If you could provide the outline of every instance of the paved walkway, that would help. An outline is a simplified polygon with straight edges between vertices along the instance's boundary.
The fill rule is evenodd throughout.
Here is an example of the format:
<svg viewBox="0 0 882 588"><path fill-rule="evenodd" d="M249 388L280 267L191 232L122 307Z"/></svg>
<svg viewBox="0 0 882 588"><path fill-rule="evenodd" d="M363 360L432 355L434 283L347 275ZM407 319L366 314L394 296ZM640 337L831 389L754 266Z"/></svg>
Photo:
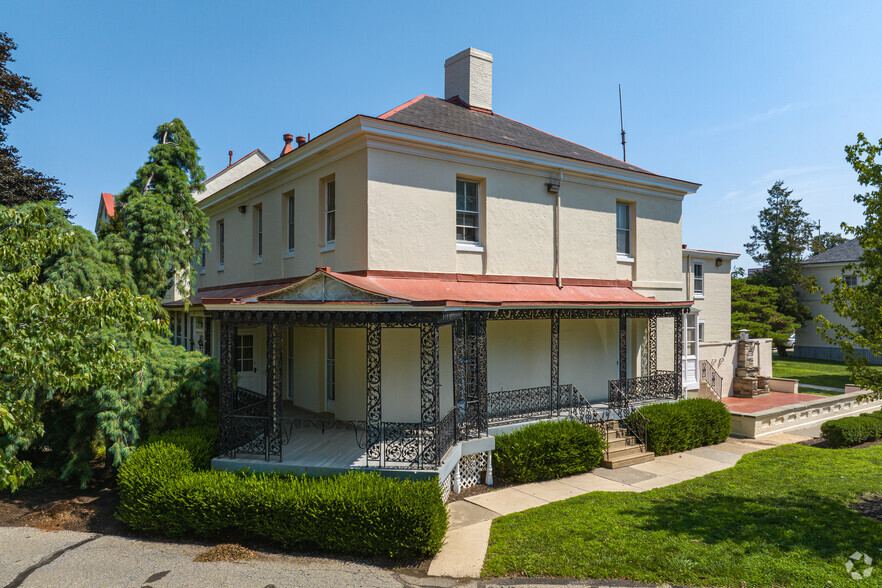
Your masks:
<svg viewBox="0 0 882 588"><path fill-rule="evenodd" d="M587 473L557 480L520 485L478 495L448 504L450 523L444 547L431 563L428 575L467 578L479 578L488 546L491 522L494 518L595 491L616 491L639 492L678 483L731 467L745 454L811 438L802 434L778 434L759 439L730 439L721 444L696 449L672 455L656 457L654 461L614 470L599 468Z"/></svg>

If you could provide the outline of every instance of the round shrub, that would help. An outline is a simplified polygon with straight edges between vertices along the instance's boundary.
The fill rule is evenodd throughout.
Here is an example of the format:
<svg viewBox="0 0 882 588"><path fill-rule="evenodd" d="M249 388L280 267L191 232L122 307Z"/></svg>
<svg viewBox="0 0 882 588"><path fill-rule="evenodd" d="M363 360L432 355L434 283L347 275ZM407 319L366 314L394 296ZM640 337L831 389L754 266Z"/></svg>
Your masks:
<svg viewBox="0 0 882 588"><path fill-rule="evenodd" d="M510 433L496 436L496 445L493 454L494 475L502 481L524 483L559 478L590 471L599 465L606 443L600 432L590 425L568 420L546 421L530 424Z"/></svg>
<svg viewBox="0 0 882 588"><path fill-rule="evenodd" d="M822 436L835 448L848 447L882 438L882 412L863 415L845 417L825 422L821 427Z"/></svg>
<svg viewBox="0 0 882 588"><path fill-rule="evenodd" d="M166 486L172 480L193 470L192 458L186 449L161 441L137 448L120 468L117 479L120 497L120 504L117 514L119 520L135 528L146 530L162 530L162 522L156 515L154 495Z"/></svg>
<svg viewBox="0 0 882 588"><path fill-rule="evenodd" d="M671 403L660 403L643 407L639 409L649 422L646 426L647 434L647 449L658 455L665 455L684 451L698 447L716 444L725 441L731 433L731 416L723 403L708 399L689 399ZM636 424L639 415L633 414L628 417L629 423Z"/></svg>
<svg viewBox="0 0 882 588"><path fill-rule="evenodd" d="M211 460L218 455L218 427L213 425L205 425L167 431L163 433L151 436L146 443L165 442L186 449L189 453L193 461L193 467L197 470L206 470L211 468Z"/></svg>

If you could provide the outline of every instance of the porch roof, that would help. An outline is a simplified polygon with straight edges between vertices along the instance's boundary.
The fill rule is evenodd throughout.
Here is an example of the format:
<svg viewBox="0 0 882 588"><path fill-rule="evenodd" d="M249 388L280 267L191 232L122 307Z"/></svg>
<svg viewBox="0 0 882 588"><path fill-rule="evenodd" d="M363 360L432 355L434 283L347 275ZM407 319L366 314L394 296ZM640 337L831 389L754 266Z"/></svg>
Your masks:
<svg viewBox="0 0 882 588"><path fill-rule="evenodd" d="M464 274L440 274L409 272L367 271L348 273L331 272L328 268L319 268L309 276L281 281L242 284L203 290L191 299L192 304L208 306L245 305L366 305L436 307L586 307L609 308L686 307L692 304L688 301L665 302L634 292L630 281L614 280L563 279L560 289L553 278L521 276L495 276Z"/></svg>

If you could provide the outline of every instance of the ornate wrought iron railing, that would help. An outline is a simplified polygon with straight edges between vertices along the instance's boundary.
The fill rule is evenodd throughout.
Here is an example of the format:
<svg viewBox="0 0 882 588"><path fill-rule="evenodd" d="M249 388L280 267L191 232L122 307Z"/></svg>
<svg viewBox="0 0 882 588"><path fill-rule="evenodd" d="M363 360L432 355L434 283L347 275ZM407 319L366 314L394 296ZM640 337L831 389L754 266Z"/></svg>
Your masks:
<svg viewBox="0 0 882 588"><path fill-rule="evenodd" d="M549 393L550 386L497 391L488 393L488 419L490 423L496 423L526 419L539 416L544 417L552 416L552 399Z"/></svg>
<svg viewBox="0 0 882 588"><path fill-rule="evenodd" d="M590 425L599 431L606 441L608 437L608 432L615 428L614 423L605 419L578 390L576 387L571 385L560 386L559 399L558 404L561 408L562 413L568 410L570 418ZM609 459L609 447L607 446L604 451L605 458Z"/></svg>
<svg viewBox="0 0 882 588"><path fill-rule="evenodd" d="M609 391L608 406L620 419L625 425L628 430L640 443L645 445L647 442L647 438L646 434L647 426L650 422L630 400L625 390L621 385L622 380L609 380Z"/></svg>
<svg viewBox="0 0 882 588"><path fill-rule="evenodd" d="M714 368L708 360L701 360L699 365L700 375L700 380L706 382L711 389L715 394L717 400L722 400L723 392L723 382L722 377Z"/></svg>
<svg viewBox="0 0 882 588"><path fill-rule="evenodd" d="M682 385L674 371L663 371L659 370L656 374L615 380L610 380L610 391L612 391L612 383L615 382L617 389L633 403L664 399L677 400L682 396Z"/></svg>

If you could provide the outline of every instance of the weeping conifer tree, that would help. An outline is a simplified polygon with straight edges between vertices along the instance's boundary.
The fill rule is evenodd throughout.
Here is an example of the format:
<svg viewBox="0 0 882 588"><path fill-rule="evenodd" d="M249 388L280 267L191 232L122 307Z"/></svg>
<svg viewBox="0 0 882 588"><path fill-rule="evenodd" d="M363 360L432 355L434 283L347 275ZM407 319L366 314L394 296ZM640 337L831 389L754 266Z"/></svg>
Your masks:
<svg viewBox="0 0 882 588"><path fill-rule="evenodd" d="M160 125L153 137L157 144L150 150L147 162L137 171L135 180L116 197L118 218L109 228L109 232L115 232L127 242L129 247L126 257L134 281L140 294L160 299L172 285L186 300L191 294L196 275L194 264L196 243L208 244L208 217L199 209L192 195L192 190L204 190L205 171L199 163L198 146L181 120L176 118L170 122Z"/></svg>

